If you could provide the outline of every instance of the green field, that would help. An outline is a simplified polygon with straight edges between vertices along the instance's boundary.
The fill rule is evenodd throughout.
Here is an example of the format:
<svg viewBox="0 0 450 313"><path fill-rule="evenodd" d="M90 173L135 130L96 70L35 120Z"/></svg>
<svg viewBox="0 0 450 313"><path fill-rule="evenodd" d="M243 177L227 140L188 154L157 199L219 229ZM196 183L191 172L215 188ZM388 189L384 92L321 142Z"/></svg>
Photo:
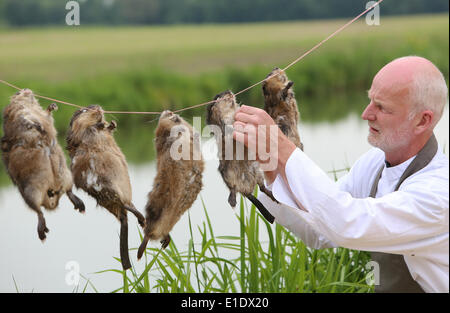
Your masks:
<svg viewBox="0 0 450 313"><path fill-rule="evenodd" d="M39 79L56 82L63 80L71 80L124 70L140 69L151 70L153 66L184 74L194 74L219 70L227 66L244 67L257 64L269 67L285 65L314 44L344 24L346 20L267 23L195 26L111 27L107 28L73 27L15 30L3 30L0 34L0 72L2 77L13 81ZM428 44L437 45L446 38L448 51L448 15L432 15L395 18L381 18L381 26L367 26L363 18L356 22L316 52L316 58L327 51L347 55L364 51L366 45L376 42L385 44L371 46L373 53L384 53L390 49L398 49L406 43L423 53L428 49ZM310 57L302 63L314 63L314 57ZM361 56L368 63L372 54Z"/></svg>

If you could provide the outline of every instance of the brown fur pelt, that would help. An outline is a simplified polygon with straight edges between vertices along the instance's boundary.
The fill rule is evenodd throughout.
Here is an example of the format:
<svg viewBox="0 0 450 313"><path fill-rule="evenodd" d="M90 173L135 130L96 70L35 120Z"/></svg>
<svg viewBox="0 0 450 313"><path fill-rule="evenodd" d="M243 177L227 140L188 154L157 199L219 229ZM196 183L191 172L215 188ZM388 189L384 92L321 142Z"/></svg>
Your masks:
<svg viewBox="0 0 450 313"><path fill-rule="evenodd" d="M169 233L180 218L193 204L202 188L202 174L204 170L204 163L200 149L199 134L195 132L191 125L178 115L165 110L161 115L156 130L155 142L157 158L157 174L154 180L152 191L148 195L148 201L146 205L146 227L144 231L144 238L138 250L138 260L142 256L149 240L161 240L162 248L166 248L171 241ZM185 154L177 154L181 152L179 148L185 149Z"/></svg>
<svg viewBox="0 0 450 313"><path fill-rule="evenodd" d="M258 185L261 191L265 193L274 200L272 193L264 187L264 177L257 161L248 159L248 149L242 144L234 140L232 136L232 127L235 113L240 107L231 91L225 91L214 98L215 102L207 106L207 111L206 124L220 127L220 135L215 133L216 140L220 148L219 155L219 171L225 183L230 191L228 202L232 207L236 207L236 193L239 192L244 196L254 203L264 217L271 223L275 220L267 210L252 194L256 185ZM233 155L226 155L226 147L229 147L232 140ZM237 159L236 154L238 150L243 152L241 161Z"/></svg>
<svg viewBox="0 0 450 313"><path fill-rule="evenodd" d="M63 151L57 141L57 133L53 123L52 111L57 109L56 105L52 104L44 111L39 104L32 91L24 88L11 97L10 103L3 111L3 127L4 135L1 139L2 160L12 181L18 188L27 205L38 214L38 234L40 239L44 240L48 231L41 209L41 205L48 210L54 210L58 205L61 197L65 192L78 211L84 212L84 203L72 193L72 177L67 165Z"/></svg>
<svg viewBox="0 0 450 313"><path fill-rule="evenodd" d="M71 119L69 131L66 140L71 161L71 169L76 187L82 189L97 200L97 204L105 208L121 222L120 239L120 252L123 269L131 268L128 251L128 234L127 211L132 212L137 218L141 226L145 227L145 220L142 214L137 211L132 202L132 190L125 157L113 138L113 132L117 124L113 121L108 124L104 117L104 112L100 106L94 105L76 111Z"/></svg>
<svg viewBox="0 0 450 313"><path fill-rule="evenodd" d="M298 147L303 151L303 145L300 139L297 124L298 126L299 114L297 104L293 90L292 91L293 82L288 80L288 78L284 71L283 71L278 68L275 68L267 77L274 75L277 75L263 82L262 87L265 103L264 109L274 120L284 134Z"/></svg>

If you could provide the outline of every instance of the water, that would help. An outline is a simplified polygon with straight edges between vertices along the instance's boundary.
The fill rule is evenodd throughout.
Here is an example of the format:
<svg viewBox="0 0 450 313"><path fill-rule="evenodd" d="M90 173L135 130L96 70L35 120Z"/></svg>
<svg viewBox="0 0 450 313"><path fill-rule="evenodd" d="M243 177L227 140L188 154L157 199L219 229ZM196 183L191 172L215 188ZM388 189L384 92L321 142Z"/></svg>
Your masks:
<svg viewBox="0 0 450 313"><path fill-rule="evenodd" d="M113 257L119 257L119 224L112 215L102 208L96 208L95 201L81 191L76 192L86 204L86 214L81 214L74 210L72 205L66 197L62 198L58 209L54 212L44 212L50 232L45 243L39 241L37 235L37 215L27 208L16 188L11 186L0 189L0 218L2 222L0 241L1 252L0 265L0 292L15 292L14 278L20 292L72 292L75 286L67 284L66 280L71 278L70 271L65 267L75 261L82 275L90 280L100 292L112 291L122 285L122 277L115 273L94 274L95 272L112 268L120 269L120 265ZM352 165L362 153L371 148L366 139L368 132L367 123L361 120L359 116L351 115L346 118L331 124L327 122L311 124L301 123L300 130L306 153L325 171L345 168ZM204 187L200 195L204 201L216 235L239 235L239 224L234 212L227 203L228 191L217 170L218 161L207 161L204 176ZM152 162L142 165L129 165L133 191L133 202L142 213L156 172L156 164ZM172 230L171 235L179 250L186 250L189 239L188 215L186 213ZM440 147L444 147L448 157L449 113L447 106L442 119L435 130ZM190 212L194 230L205 221L200 196L193 205ZM138 224L133 215L129 214L129 247L134 248L139 246ZM143 262L137 262L135 249L129 253L132 261L136 266L139 274L143 269ZM199 241L200 235L194 231L194 240ZM158 242L148 244L153 247L160 247ZM84 286L86 280L80 279L80 285Z"/></svg>

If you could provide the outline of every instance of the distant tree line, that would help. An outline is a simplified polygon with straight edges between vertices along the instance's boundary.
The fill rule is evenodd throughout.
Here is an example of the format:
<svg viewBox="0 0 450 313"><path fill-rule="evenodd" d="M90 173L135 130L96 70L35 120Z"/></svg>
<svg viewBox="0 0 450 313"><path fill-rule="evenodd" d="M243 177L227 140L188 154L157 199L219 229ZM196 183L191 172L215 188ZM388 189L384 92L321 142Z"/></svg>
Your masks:
<svg viewBox="0 0 450 313"><path fill-rule="evenodd" d="M131 24L168 24L191 23L220 23L317 19L337 18L355 16L365 8L367 0L79 0L81 16L81 24L108 24L112 25ZM0 24L15 26L48 25L64 25L67 12L65 6L68 0L0 0ZM449 0L385 0L381 5L381 15L393 15L427 13L449 12Z"/></svg>

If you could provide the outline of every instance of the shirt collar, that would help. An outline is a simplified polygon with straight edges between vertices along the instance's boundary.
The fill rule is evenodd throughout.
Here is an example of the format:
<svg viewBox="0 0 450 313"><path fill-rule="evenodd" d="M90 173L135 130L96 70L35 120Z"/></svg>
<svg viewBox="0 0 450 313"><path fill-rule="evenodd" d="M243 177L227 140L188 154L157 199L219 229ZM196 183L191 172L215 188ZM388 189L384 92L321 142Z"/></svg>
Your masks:
<svg viewBox="0 0 450 313"><path fill-rule="evenodd" d="M398 181L406 169L416 156L414 156L409 159L395 166L391 166L386 160L385 162L386 166L384 168L382 175L382 179L386 179L390 181L394 181L392 180Z"/></svg>

